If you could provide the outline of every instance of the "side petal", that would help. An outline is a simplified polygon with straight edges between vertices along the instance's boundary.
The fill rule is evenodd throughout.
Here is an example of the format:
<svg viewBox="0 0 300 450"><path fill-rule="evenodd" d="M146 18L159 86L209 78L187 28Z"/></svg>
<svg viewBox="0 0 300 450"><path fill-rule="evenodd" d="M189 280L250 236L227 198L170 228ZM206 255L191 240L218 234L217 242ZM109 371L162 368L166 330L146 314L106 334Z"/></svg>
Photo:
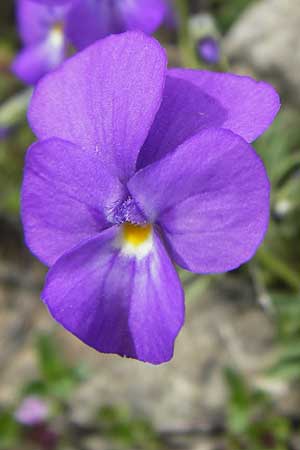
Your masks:
<svg viewBox="0 0 300 450"><path fill-rule="evenodd" d="M22 191L22 217L26 242L33 253L47 265L52 265L61 255L89 237L94 236L109 225L106 218L107 212L123 195L123 188L118 181L109 174L105 169L95 150L91 151L84 151L73 144L57 139L50 139L35 144L29 149L26 158Z"/></svg>
<svg viewBox="0 0 300 450"><path fill-rule="evenodd" d="M280 99L274 88L270 84L263 82L259 82L249 77L230 74L188 69L171 69L167 72L169 76L185 80L199 87L203 92L212 97L220 103L226 111L228 115L222 126L230 130L244 138L247 142L251 142L261 135L272 123L280 108Z"/></svg>
<svg viewBox="0 0 300 450"><path fill-rule="evenodd" d="M111 36L89 47L66 62L60 69L41 80L34 93L29 112L29 120L34 131L40 139L56 136L79 145L84 148L97 148L113 173L121 179L126 179L134 173L138 154L145 140L160 105L165 78L166 58L164 51L157 41L140 33L129 32L116 36Z"/></svg>
<svg viewBox="0 0 300 450"><path fill-rule="evenodd" d="M74 46L78 49L83 49L98 40L106 37L111 34L119 33L127 30L123 30L121 19L119 12L114 4L115 0L78 0L74 5L69 14L67 24L67 33Z"/></svg>
<svg viewBox="0 0 300 450"><path fill-rule="evenodd" d="M35 84L45 75L59 66L63 61L65 57L65 48L63 39L61 42L53 44L50 38L40 43L30 46L21 51L12 64L12 72L21 80L26 84Z"/></svg>
<svg viewBox="0 0 300 450"><path fill-rule="evenodd" d="M149 220L158 222L176 263L189 270L200 273L211 273L228 271L237 267L251 258L260 244L266 231L269 217L269 182L262 162L250 145L240 137L227 130L219 129L208 129L186 142L175 151L163 159L138 171L128 184L131 195Z"/></svg>
<svg viewBox="0 0 300 450"><path fill-rule="evenodd" d="M155 236L152 251L140 260L122 253L115 243L118 232L118 226L103 232L97 237L88 241L60 258L49 272L42 297L53 317L64 327L88 345L101 352L113 353L151 363L158 364L169 360L173 354L174 341L184 321L183 293L178 276L159 238Z"/></svg>
<svg viewBox="0 0 300 450"><path fill-rule="evenodd" d="M160 108L156 116L146 141L139 155L137 168L141 168L165 156L166 154L175 149L185 141L207 127L221 127L227 119L228 114L219 101L203 92L200 88L188 81L173 77L167 76L162 103Z"/></svg>

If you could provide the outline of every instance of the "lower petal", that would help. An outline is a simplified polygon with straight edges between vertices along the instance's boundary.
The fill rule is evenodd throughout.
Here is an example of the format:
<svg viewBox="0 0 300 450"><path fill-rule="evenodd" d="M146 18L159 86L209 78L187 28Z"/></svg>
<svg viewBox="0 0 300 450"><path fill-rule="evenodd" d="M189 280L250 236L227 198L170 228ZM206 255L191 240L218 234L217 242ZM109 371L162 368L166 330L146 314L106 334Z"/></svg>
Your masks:
<svg viewBox="0 0 300 450"><path fill-rule="evenodd" d="M183 293L178 276L159 238L154 233L152 248L146 255L139 257L123 252L119 244L120 227L113 227L61 257L50 270L42 297L54 318L68 330L88 345L101 352L113 353L151 363L158 364L170 360L173 354L174 341L184 321L184 310Z"/></svg>

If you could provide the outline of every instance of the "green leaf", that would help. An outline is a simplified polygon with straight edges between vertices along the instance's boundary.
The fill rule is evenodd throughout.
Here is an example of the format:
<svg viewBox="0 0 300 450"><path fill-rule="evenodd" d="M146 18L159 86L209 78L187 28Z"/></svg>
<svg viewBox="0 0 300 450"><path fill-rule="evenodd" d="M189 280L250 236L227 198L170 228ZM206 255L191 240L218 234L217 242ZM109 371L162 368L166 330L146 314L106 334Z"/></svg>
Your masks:
<svg viewBox="0 0 300 450"><path fill-rule="evenodd" d="M45 396L48 394L48 389L47 385L44 381L40 380L34 380L24 385L22 392L22 396L32 395Z"/></svg>
<svg viewBox="0 0 300 450"><path fill-rule="evenodd" d="M228 30L231 26L238 18L247 6L254 2L256 0L226 0L224 3L224 0L215 0L216 8L216 14L218 22L220 29L224 32Z"/></svg>
<svg viewBox="0 0 300 450"><path fill-rule="evenodd" d="M40 335L37 340L37 347L38 361L41 375L44 380L51 383L57 381L58 379L65 378L69 372L69 368L61 354L58 348L57 344L50 335Z"/></svg>
<svg viewBox="0 0 300 450"><path fill-rule="evenodd" d="M106 437L115 442L120 444L124 447L129 449L136 448L142 448L146 450L156 450L161 448L161 444L158 437L150 423L146 419L139 417L138 418L131 415L127 408L111 406L103 406L99 412L98 416L103 433Z"/></svg>
<svg viewBox="0 0 300 450"><path fill-rule="evenodd" d="M299 113L293 110L288 110L282 109L270 128L255 142L255 146L258 152L264 160L273 188L274 189L279 182L291 168L290 164L286 164L289 158L293 158L293 155L300 145L300 132L299 125L300 117Z"/></svg>
<svg viewBox="0 0 300 450"><path fill-rule="evenodd" d="M11 412L7 411L2 411L0 414L0 450L11 450L16 447L20 444L20 440L21 428L14 418Z"/></svg>
<svg viewBox="0 0 300 450"><path fill-rule="evenodd" d="M294 362L289 362L285 360L281 360L270 369L269 368L268 374L276 377L285 379L290 380L300 379L300 361Z"/></svg>
<svg viewBox="0 0 300 450"><path fill-rule="evenodd" d="M225 371L225 380L226 380L229 393L228 406L228 411L227 420L229 429L234 433L243 433L247 428L249 423L251 411L250 409L251 403L251 399L250 394L248 388L243 379L239 374L232 369L228 368Z"/></svg>

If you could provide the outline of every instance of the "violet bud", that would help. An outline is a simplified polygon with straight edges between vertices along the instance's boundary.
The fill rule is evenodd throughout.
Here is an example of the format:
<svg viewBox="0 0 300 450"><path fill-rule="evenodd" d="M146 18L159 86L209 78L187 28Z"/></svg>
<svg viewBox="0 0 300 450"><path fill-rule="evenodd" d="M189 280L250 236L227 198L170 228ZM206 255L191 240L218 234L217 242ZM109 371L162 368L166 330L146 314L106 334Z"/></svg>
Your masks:
<svg viewBox="0 0 300 450"><path fill-rule="evenodd" d="M209 36L207 36L200 39L197 44L197 52L202 61L206 63L211 65L219 63L221 55L220 46L218 40L213 37Z"/></svg>

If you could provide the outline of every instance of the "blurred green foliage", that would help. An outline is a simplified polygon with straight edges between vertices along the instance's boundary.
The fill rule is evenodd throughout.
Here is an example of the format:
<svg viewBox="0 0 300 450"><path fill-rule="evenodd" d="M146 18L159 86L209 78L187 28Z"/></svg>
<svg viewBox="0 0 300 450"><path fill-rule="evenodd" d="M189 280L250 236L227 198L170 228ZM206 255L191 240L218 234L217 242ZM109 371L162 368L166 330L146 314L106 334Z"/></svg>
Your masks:
<svg viewBox="0 0 300 450"><path fill-rule="evenodd" d="M278 360L270 370L269 374L287 380L300 382L300 308L300 295L290 296L285 293L272 294L272 299L274 307L275 317L277 328L277 338L279 347L278 352Z"/></svg>
<svg viewBox="0 0 300 450"><path fill-rule="evenodd" d="M234 23L242 13L246 7L258 0L211 0L211 6L215 11L215 16L217 20L219 27L222 32L226 32Z"/></svg>
<svg viewBox="0 0 300 450"><path fill-rule="evenodd" d="M227 416L227 425L226 440L228 450L264 450L268 449L281 450L290 450L290 439L292 431L289 419L281 415L277 412L273 401L269 394L261 390L252 388L248 385L241 375L232 369L225 370L225 378L227 383L228 393Z"/></svg>
<svg viewBox="0 0 300 450"><path fill-rule="evenodd" d="M125 408L113 406L105 406L100 409L98 417L101 428L103 434L113 442L122 446L122 448L131 449L156 450L162 449L163 445L154 429L148 420L142 417L137 417Z"/></svg>
<svg viewBox="0 0 300 450"><path fill-rule="evenodd" d="M13 412L9 410L0 411L0 450L10 450L16 448L20 445L21 433L21 427L15 420L13 416Z"/></svg>
<svg viewBox="0 0 300 450"><path fill-rule="evenodd" d="M50 335L39 335L36 343L37 359L39 370L39 377L29 383L25 384L22 394L22 396L36 394L34 395L48 396L61 402L66 401L72 394L77 385L88 377L88 370L84 364L79 364L73 367L68 364L57 344Z"/></svg>
<svg viewBox="0 0 300 450"><path fill-rule="evenodd" d="M300 231L300 131L299 125L300 121L299 111L287 110L282 109L272 126L255 144L257 150L264 161L270 179L272 191L271 198L271 218L268 232L261 248L257 256L266 284L270 287L277 287L282 285L296 291L300 291L300 246L294 244L299 241Z"/></svg>
<svg viewBox="0 0 300 450"><path fill-rule="evenodd" d="M23 123L15 132L11 133L10 138L0 141L0 171L1 175L0 180L0 212L15 216L19 214L19 199L23 168L25 151L29 145L33 142L33 135L27 124Z"/></svg>

